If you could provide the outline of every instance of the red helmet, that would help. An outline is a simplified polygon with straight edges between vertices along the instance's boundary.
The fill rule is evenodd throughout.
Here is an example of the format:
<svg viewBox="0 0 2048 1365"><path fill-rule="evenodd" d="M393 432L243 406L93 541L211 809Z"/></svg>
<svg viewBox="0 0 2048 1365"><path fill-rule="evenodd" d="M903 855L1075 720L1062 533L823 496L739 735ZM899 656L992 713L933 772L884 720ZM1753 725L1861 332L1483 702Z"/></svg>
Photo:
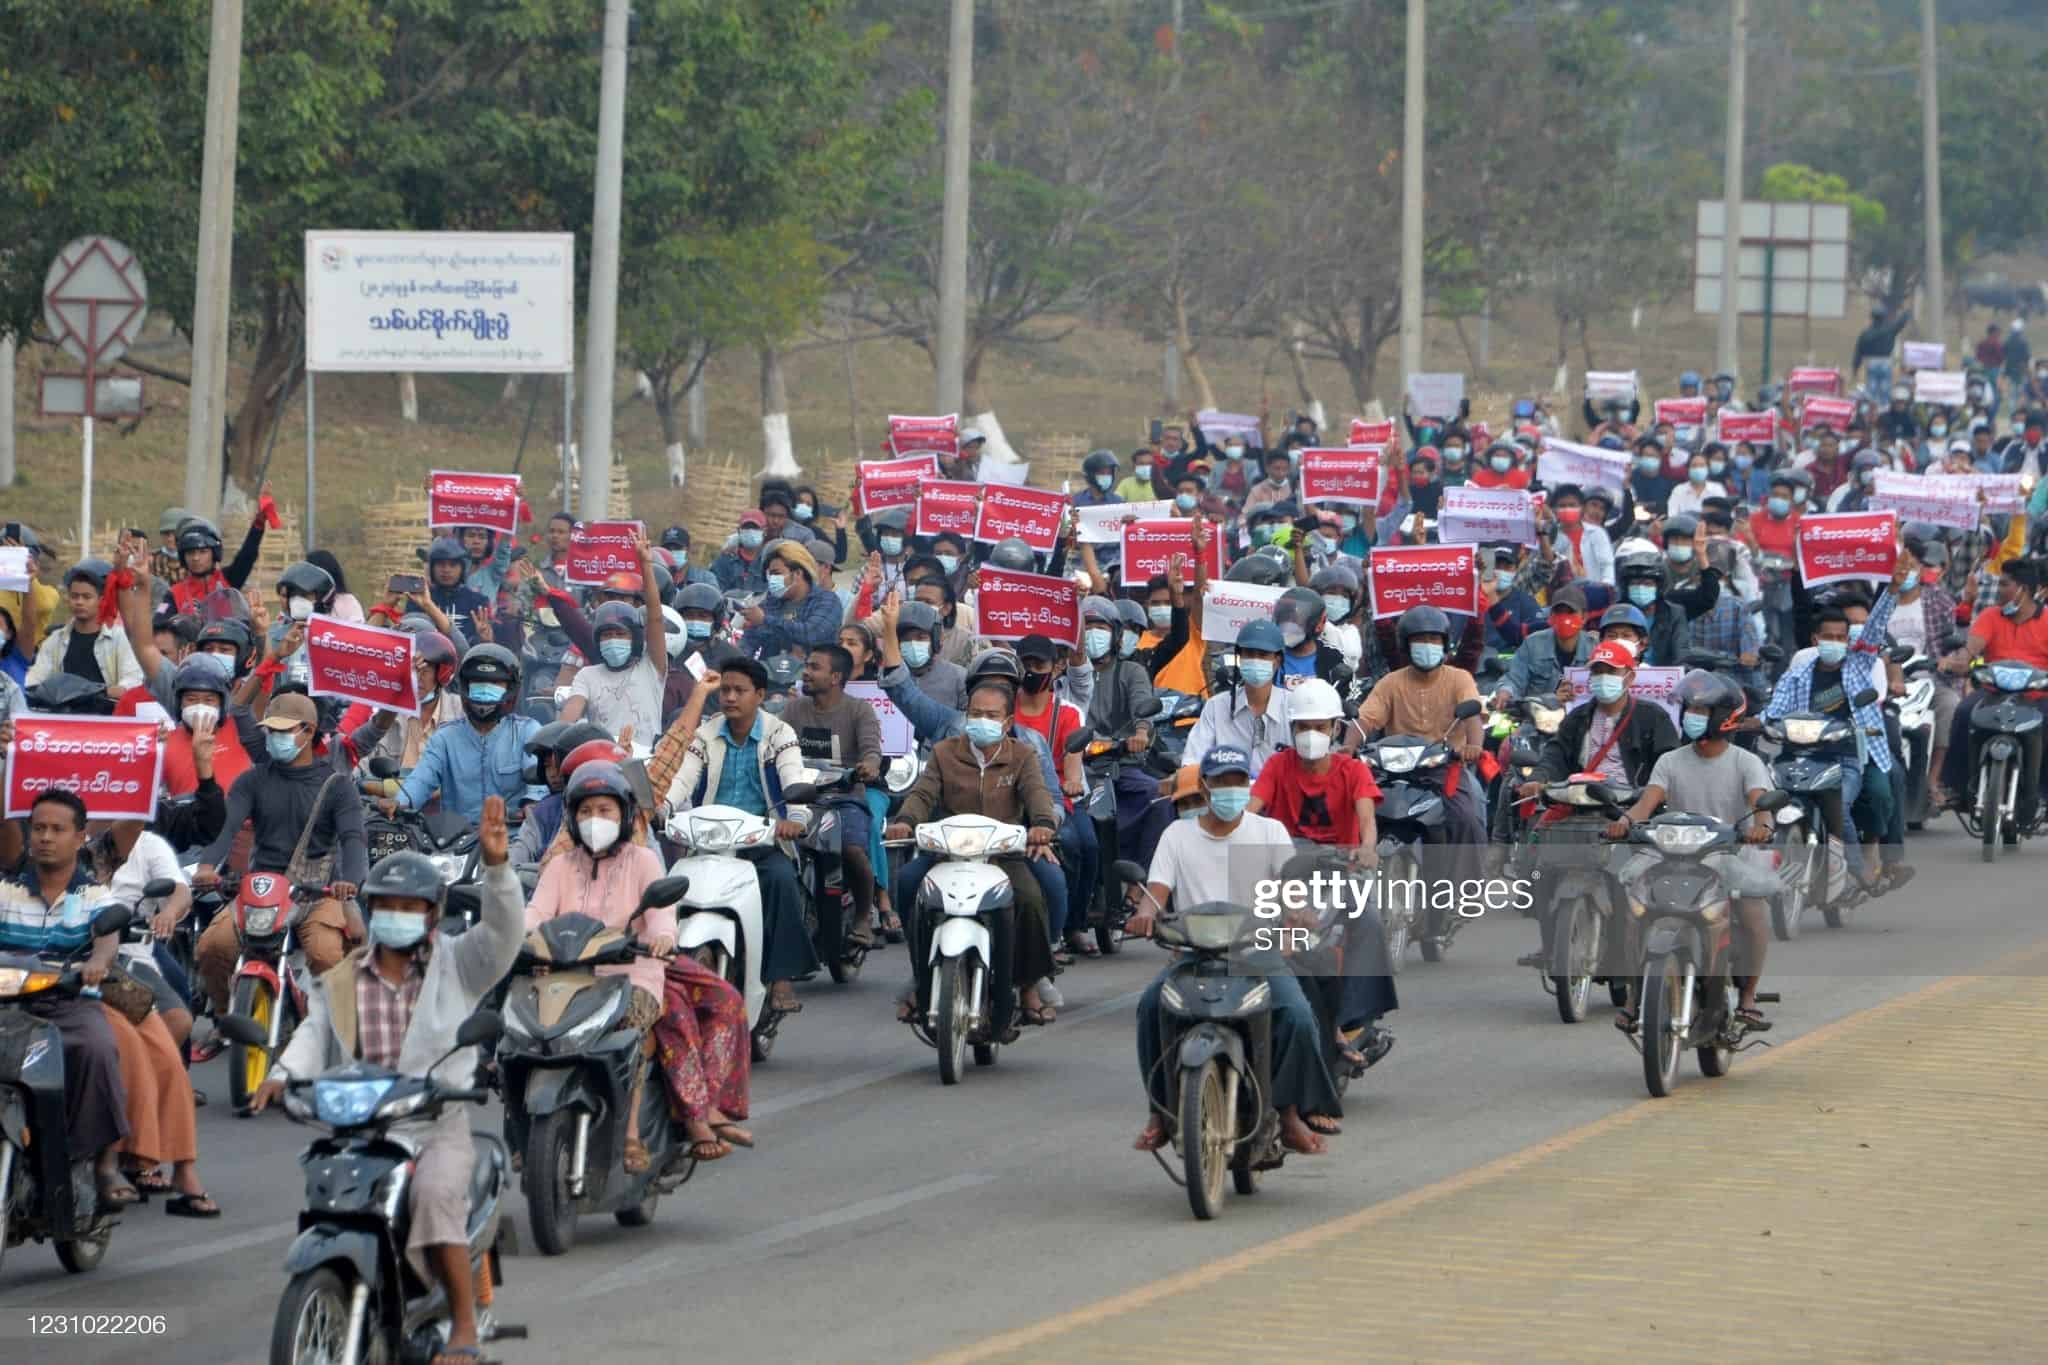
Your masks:
<svg viewBox="0 0 2048 1365"><path fill-rule="evenodd" d="M433 663L436 688L445 688L453 680L459 660L459 654L452 642L438 631L423 631L414 637L415 657L418 662Z"/></svg>
<svg viewBox="0 0 2048 1365"><path fill-rule="evenodd" d="M611 739L594 739L585 742L572 750L561 760L560 769L566 792L577 768L586 762L597 761L615 765L623 764L631 758L630 752Z"/></svg>
<svg viewBox="0 0 2048 1365"><path fill-rule="evenodd" d="M638 572L622 570L609 573L600 585L599 592L611 594L624 594L638 597L644 594L644 585L642 577Z"/></svg>

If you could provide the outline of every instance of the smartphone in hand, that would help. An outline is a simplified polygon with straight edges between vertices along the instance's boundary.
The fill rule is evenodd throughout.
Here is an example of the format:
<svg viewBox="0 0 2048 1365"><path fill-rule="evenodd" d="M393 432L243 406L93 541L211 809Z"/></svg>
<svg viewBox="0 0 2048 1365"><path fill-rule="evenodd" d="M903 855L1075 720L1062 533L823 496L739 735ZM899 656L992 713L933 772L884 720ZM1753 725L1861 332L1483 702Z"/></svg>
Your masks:
<svg viewBox="0 0 2048 1365"><path fill-rule="evenodd" d="M421 574L392 574L387 581L386 592L394 594L409 595L422 593L425 588L424 579Z"/></svg>

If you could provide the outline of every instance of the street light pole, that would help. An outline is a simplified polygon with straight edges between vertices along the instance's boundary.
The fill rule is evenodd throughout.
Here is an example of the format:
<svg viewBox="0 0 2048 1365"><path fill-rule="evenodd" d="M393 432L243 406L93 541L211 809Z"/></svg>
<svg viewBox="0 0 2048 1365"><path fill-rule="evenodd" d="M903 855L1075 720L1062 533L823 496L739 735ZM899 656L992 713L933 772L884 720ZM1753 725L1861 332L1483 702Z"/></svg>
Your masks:
<svg viewBox="0 0 2048 1365"><path fill-rule="evenodd" d="M1941 168L1937 46L1935 0L1921 0L1921 80L1923 104L1923 196L1925 216L1925 274L1928 316L1927 333L1936 341L1945 341L1945 292L1941 198Z"/></svg>
<svg viewBox="0 0 2048 1365"><path fill-rule="evenodd" d="M217 517L223 480L222 451L225 426L228 337L231 302L235 177L244 0L212 0L192 350L192 364L183 503L195 515Z"/></svg>
<svg viewBox="0 0 2048 1365"><path fill-rule="evenodd" d="M1740 262L1742 220L1747 26L1747 0L1731 0L1730 47L1724 157L1724 221L1722 291L1717 343L1717 368L1729 374L1739 376Z"/></svg>
<svg viewBox="0 0 2048 1365"><path fill-rule="evenodd" d="M960 413L963 403L966 327L967 258L969 216L974 0L952 0L948 70L946 127L944 151L944 187L936 369L935 413Z"/></svg>
<svg viewBox="0 0 2048 1365"><path fill-rule="evenodd" d="M1426 0L1408 0L1404 113L1400 358L1404 393L1408 376L1421 371L1423 343L1423 239L1424 135L1426 55Z"/></svg>
<svg viewBox="0 0 2048 1365"><path fill-rule="evenodd" d="M582 426L579 512L584 520L603 520L607 513L613 446L612 402L616 351L623 132L630 0L607 0L603 40L598 140Z"/></svg>

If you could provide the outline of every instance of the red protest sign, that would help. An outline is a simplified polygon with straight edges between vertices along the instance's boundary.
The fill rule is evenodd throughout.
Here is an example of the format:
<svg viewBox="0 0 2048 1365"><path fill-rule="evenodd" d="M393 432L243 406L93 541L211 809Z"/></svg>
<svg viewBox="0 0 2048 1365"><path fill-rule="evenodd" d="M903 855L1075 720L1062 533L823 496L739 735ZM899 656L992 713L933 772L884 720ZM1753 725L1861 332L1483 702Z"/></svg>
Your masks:
<svg viewBox="0 0 2048 1365"><path fill-rule="evenodd" d="M563 571L565 581L572 586L599 586L611 572L640 572L640 562L637 546L643 523L636 521L603 521L580 524L573 532Z"/></svg>
<svg viewBox="0 0 2048 1365"><path fill-rule="evenodd" d="M1675 426L1698 426L1703 424L1705 419L1705 399L1701 397L1657 399L1653 406L1654 421L1659 424L1668 422Z"/></svg>
<svg viewBox="0 0 2048 1365"><path fill-rule="evenodd" d="M1376 446L1385 446L1394 442L1396 425L1392 419L1370 424L1362 418L1351 420L1348 444L1353 447Z"/></svg>
<svg viewBox="0 0 2048 1365"><path fill-rule="evenodd" d="M521 480L518 474L495 474L437 470L430 472L428 522L430 527L483 527L503 533L517 533Z"/></svg>
<svg viewBox="0 0 2048 1365"><path fill-rule="evenodd" d="M1375 620L1396 617L1413 606L1430 605L1445 611L1477 616L1479 611L1473 545L1424 545L1416 546L1376 547L1371 551L1370 578Z"/></svg>
<svg viewBox="0 0 2048 1365"><path fill-rule="evenodd" d="M1835 369L1815 367L1798 367L1791 370L1786 383L1787 393L1839 394L1841 387L1841 374Z"/></svg>
<svg viewBox="0 0 2048 1365"><path fill-rule="evenodd" d="M915 505L920 480L937 478L939 472L936 456L925 454L899 459L858 462L857 467L856 494L859 513L866 514L892 507L910 507Z"/></svg>
<svg viewBox="0 0 2048 1365"><path fill-rule="evenodd" d="M886 443L890 452L898 457L927 453L950 459L958 456L958 416L926 417L890 415L889 420L889 435Z"/></svg>
<svg viewBox="0 0 2048 1365"><path fill-rule="evenodd" d="M316 614L308 620L306 635L310 693L314 696L333 696L408 715L419 714L415 680L414 635Z"/></svg>
<svg viewBox="0 0 2048 1365"><path fill-rule="evenodd" d="M1777 418L1773 411L1742 413L1723 408L1717 415L1717 437L1723 443L1748 442L1762 444L1775 443Z"/></svg>
<svg viewBox="0 0 2048 1365"><path fill-rule="evenodd" d="M976 615L979 635L990 640L1013 641L1037 633L1063 644L1078 643L1080 637L1079 592L1072 579L983 567L978 572Z"/></svg>
<svg viewBox="0 0 2048 1365"><path fill-rule="evenodd" d="M161 775L162 749L156 720L129 718L66 716L21 712L12 716L13 740L8 752L5 806L6 818L27 817L37 797L58 787L74 792L85 802L90 818L153 820Z"/></svg>
<svg viewBox="0 0 2048 1365"><path fill-rule="evenodd" d="M1130 521L1122 526L1121 548L1121 584L1126 587L1143 587L1155 576L1165 576L1172 558L1177 555L1186 557L1190 561L1183 580L1194 582L1192 533L1195 524L1192 520L1172 519ZM1211 581L1222 580L1222 535L1212 528L1206 553L1206 575Z"/></svg>
<svg viewBox="0 0 2048 1365"><path fill-rule="evenodd" d="M1304 449L1301 458L1302 501L1372 505L1379 499L1381 446L1356 449Z"/></svg>
<svg viewBox="0 0 2048 1365"><path fill-rule="evenodd" d="M1807 428L1824 427L1840 432L1847 432L1855 410L1855 402L1851 399L1815 394L1805 401L1802 411L1802 420Z"/></svg>
<svg viewBox="0 0 2048 1365"><path fill-rule="evenodd" d="M978 542L993 543L1012 537L1020 538L1036 552L1050 552L1057 543L1062 517L1067 507L1066 497L1060 493L1017 485L990 484L984 487L973 535Z"/></svg>
<svg viewBox="0 0 2048 1365"><path fill-rule="evenodd" d="M1891 510L1865 512L1803 515L1797 529L1797 550L1801 576L1806 587L1811 588L1843 580L1889 579L1897 557L1896 513Z"/></svg>
<svg viewBox="0 0 2048 1365"><path fill-rule="evenodd" d="M926 480L919 484L913 534L931 536L947 533L968 537L976 531L982 485L964 481Z"/></svg>

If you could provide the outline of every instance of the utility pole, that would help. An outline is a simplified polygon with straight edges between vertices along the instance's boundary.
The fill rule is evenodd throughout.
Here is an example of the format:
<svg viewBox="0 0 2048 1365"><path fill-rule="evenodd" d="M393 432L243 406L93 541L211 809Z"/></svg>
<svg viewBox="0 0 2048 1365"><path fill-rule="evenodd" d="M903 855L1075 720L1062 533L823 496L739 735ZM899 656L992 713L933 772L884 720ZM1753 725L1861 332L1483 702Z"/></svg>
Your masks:
<svg viewBox="0 0 2048 1365"><path fill-rule="evenodd" d="M1923 195L1925 215L1925 267L1928 319L1927 334L1937 341L1945 341L1945 292L1941 198L1941 164L1935 0L1921 0L1921 90L1923 102Z"/></svg>
<svg viewBox="0 0 2048 1365"><path fill-rule="evenodd" d="M1717 345L1717 368L1730 374L1740 375L1740 257L1742 224L1747 24L1747 0L1731 0L1730 51L1724 157L1724 218L1722 292Z"/></svg>
<svg viewBox="0 0 2048 1365"><path fill-rule="evenodd" d="M1423 342L1423 176L1426 52L1426 0L1408 0L1404 113L1400 356L1403 392L1409 375L1421 371Z"/></svg>
<svg viewBox="0 0 2048 1365"><path fill-rule="evenodd" d="M202 175L184 497L184 506L197 515L217 518L223 482L222 458L226 408L226 375L231 304L234 204L244 0L212 0L206 111Z"/></svg>
<svg viewBox="0 0 2048 1365"><path fill-rule="evenodd" d="M936 370L935 413L959 413L962 409L966 332L967 254L968 249L974 0L952 0L944 157L944 188Z"/></svg>
<svg viewBox="0 0 2048 1365"><path fill-rule="evenodd" d="M616 351L623 133L630 0L606 0L601 69L601 86L585 371L580 450L581 472L579 507L582 520L602 520L607 516L613 447L612 402Z"/></svg>

